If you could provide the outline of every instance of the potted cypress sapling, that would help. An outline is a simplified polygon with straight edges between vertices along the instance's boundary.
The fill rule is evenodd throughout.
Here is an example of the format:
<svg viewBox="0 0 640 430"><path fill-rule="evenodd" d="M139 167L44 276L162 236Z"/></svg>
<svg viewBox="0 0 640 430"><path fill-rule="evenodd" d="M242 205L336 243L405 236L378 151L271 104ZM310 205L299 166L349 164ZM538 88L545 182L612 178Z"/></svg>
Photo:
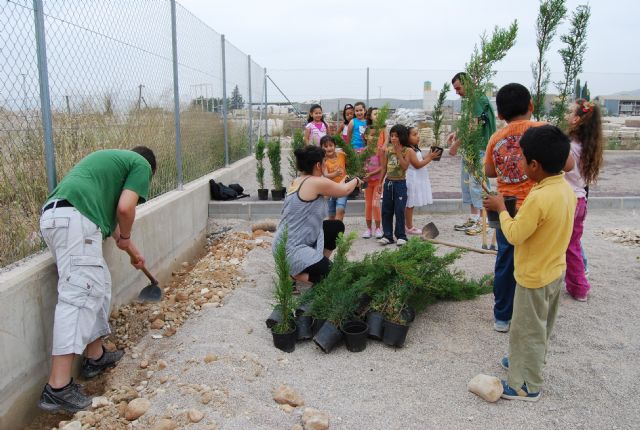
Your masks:
<svg viewBox="0 0 640 430"><path fill-rule="evenodd" d="M274 295L275 302L274 311L278 312L280 316L280 320L271 329L273 338L274 346L283 351L288 352L294 351L296 339L297 339L294 312L296 305L293 293L293 282L289 273L289 265L286 254L286 246L288 235L288 230L286 226L276 247L275 258L274 256L276 273Z"/></svg>
<svg viewBox="0 0 640 430"><path fill-rule="evenodd" d="M438 153L440 154L433 161L440 161L442 154L444 150L441 144L441 131L442 125L444 118L444 110L443 108L447 93L450 91L450 86L448 82L445 82L439 94L438 99L433 111L433 131L435 140L435 144L431 148L431 152Z"/></svg>
<svg viewBox="0 0 640 430"><path fill-rule="evenodd" d="M265 170L263 161L265 154L265 144L264 139L260 137L256 146L256 150L255 154L256 160L256 179L258 183L258 200L268 200L268 189L264 189L264 174Z"/></svg>
<svg viewBox="0 0 640 430"><path fill-rule="evenodd" d="M289 175L292 181L298 176L297 162L296 161L295 152L297 149L301 149L305 147L304 140L304 135L302 129L296 129L294 132L292 141L291 150L288 157L289 169Z"/></svg>
<svg viewBox="0 0 640 430"><path fill-rule="evenodd" d="M272 182L274 187L271 191L272 196L272 200L283 200L284 198L285 191L283 187L283 177L281 173L281 149L280 140L276 138L269 141L267 145L267 154L271 166L272 178Z"/></svg>

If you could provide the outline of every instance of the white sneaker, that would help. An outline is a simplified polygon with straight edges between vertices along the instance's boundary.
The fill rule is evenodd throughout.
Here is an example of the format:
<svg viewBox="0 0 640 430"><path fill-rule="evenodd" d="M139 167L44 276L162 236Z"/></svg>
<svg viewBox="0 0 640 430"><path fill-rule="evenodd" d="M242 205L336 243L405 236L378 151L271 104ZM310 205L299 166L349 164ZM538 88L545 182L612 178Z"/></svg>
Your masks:
<svg viewBox="0 0 640 430"><path fill-rule="evenodd" d="M383 233L380 228L376 228L375 232L375 236L378 240L379 239L383 237Z"/></svg>
<svg viewBox="0 0 640 430"><path fill-rule="evenodd" d="M392 242L388 239L384 237L383 237L379 239L378 240L377 242L382 245L385 246L391 243Z"/></svg>
<svg viewBox="0 0 640 430"><path fill-rule="evenodd" d="M407 242L406 240L402 239L397 239L396 244L399 248L400 247L406 244Z"/></svg>
<svg viewBox="0 0 640 430"><path fill-rule="evenodd" d="M361 237L365 239L371 238L372 234L371 233L371 229L367 229L362 235Z"/></svg>

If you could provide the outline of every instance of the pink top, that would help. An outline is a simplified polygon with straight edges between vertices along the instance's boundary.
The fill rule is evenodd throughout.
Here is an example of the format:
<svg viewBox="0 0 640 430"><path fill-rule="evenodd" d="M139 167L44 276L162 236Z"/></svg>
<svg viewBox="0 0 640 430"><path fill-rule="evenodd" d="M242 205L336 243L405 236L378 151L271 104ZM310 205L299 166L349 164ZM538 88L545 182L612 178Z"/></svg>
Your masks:
<svg viewBox="0 0 640 430"><path fill-rule="evenodd" d="M317 122L313 121L308 123L305 127L306 129L310 130L309 140L309 144L312 144L318 146L320 145L320 139L327 134L327 130L326 126L324 122Z"/></svg>
<svg viewBox="0 0 640 430"><path fill-rule="evenodd" d="M569 172L565 172L565 178L568 183L572 188L577 198L586 198L586 193L585 188L586 184L584 180L581 175L579 165L580 165L581 151L581 143L571 140L570 144L571 146L570 151L570 155L574 158L575 164L574 168Z"/></svg>

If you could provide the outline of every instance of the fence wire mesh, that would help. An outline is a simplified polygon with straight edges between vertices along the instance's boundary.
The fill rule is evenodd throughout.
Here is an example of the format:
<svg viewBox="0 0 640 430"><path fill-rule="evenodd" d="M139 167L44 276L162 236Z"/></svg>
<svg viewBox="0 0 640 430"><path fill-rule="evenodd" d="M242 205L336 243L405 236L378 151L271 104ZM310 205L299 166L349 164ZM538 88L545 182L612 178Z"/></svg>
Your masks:
<svg viewBox="0 0 640 430"><path fill-rule="evenodd" d="M71 0L65 1L43 0L44 29L57 179L61 179L73 165L90 152L106 148L129 148L139 145L149 146L155 152L158 164L151 190L152 198L177 187L176 142L173 78L171 2L166 0L153 1L153 8L146 0ZM0 268L39 250L43 245L38 232L39 211L48 194L43 139L42 113L33 0L3 0L0 17L0 155L2 180L0 189ZM222 105L222 36L181 6L176 6L176 20L182 166L185 183L225 165ZM236 85L240 98L249 102L248 56L227 42L227 104L231 103ZM230 160L235 161L249 154L248 113L240 110L229 117L229 136ZM252 91L262 92L263 68L252 61Z"/></svg>

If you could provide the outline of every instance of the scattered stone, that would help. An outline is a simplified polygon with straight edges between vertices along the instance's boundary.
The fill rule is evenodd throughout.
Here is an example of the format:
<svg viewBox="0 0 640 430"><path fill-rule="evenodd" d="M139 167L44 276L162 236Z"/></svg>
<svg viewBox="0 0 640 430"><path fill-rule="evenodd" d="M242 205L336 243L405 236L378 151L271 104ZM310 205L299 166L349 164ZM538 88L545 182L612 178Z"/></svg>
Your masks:
<svg viewBox="0 0 640 430"><path fill-rule="evenodd" d="M164 360L161 359L157 361L157 366L159 370L162 370L166 368L168 364L166 364L168 363Z"/></svg>
<svg viewBox="0 0 640 430"><path fill-rule="evenodd" d="M212 353L209 353L205 356L204 361L207 364L218 360L218 356Z"/></svg>
<svg viewBox="0 0 640 430"><path fill-rule="evenodd" d="M251 227L252 232L261 231L264 233L266 231L275 232L277 227L276 223L271 221L262 221L264 222L260 222L252 224Z"/></svg>
<svg viewBox="0 0 640 430"><path fill-rule="evenodd" d="M163 384L167 382L169 378L168 376L164 375L159 378L160 385L161 384Z"/></svg>
<svg viewBox="0 0 640 430"><path fill-rule="evenodd" d="M158 334L153 334L151 337L154 339L162 339L163 337L162 335Z"/></svg>
<svg viewBox="0 0 640 430"><path fill-rule="evenodd" d="M66 423L64 426L60 426L60 430L80 430L82 429L82 425L80 421L73 421Z"/></svg>
<svg viewBox="0 0 640 430"><path fill-rule="evenodd" d="M112 402L106 397L102 396L92 397L92 408L95 409L101 408L103 407L112 405Z"/></svg>
<svg viewBox="0 0 640 430"><path fill-rule="evenodd" d="M173 421L169 419L163 418L159 420L153 425L152 430L174 430L177 428L177 424Z"/></svg>
<svg viewBox="0 0 640 430"><path fill-rule="evenodd" d="M201 421L204 417L204 414L200 411L196 409L190 409L187 413L188 420L192 423L197 423Z"/></svg>
<svg viewBox="0 0 640 430"><path fill-rule="evenodd" d="M478 374L468 382L468 390L482 398L488 402L496 402L500 397L503 392L502 384L499 378L483 374Z"/></svg>
<svg viewBox="0 0 640 430"><path fill-rule="evenodd" d="M145 369L147 368L149 364L147 360L142 360L139 365L139 366L141 369Z"/></svg>
<svg viewBox="0 0 640 430"><path fill-rule="evenodd" d="M184 291L178 291L176 294L175 298L177 302L184 302L188 301L189 297L188 293Z"/></svg>
<svg viewBox="0 0 640 430"><path fill-rule="evenodd" d="M163 333L164 336L166 337L170 337L174 335L177 331L177 330L174 326L167 328Z"/></svg>
<svg viewBox="0 0 640 430"><path fill-rule="evenodd" d="M189 263L187 262L183 262L181 263L182 267L187 268L189 265Z"/></svg>
<svg viewBox="0 0 640 430"><path fill-rule="evenodd" d="M200 399L201 403L207 405L205 404L209 404L213 399L213 396L211 392L207 392L203 393Z"/></svg>
<svg viewBox="0 0 640 430"><path fill-rule="evenodd" d="M325 430L329 428L329 418L328 414L317 409L308 407L309 408L305 408L302 418L303 425L305 430Z"/></svg>
<svg viewBox="0 0 640 430"><path fill-rule="evenodd" d="M163 328L165 323L163 320L159 319L155 319L151 324L150 328L151 327L153 329L159 329Z"/></svg>
<svg viewBox="0 0 640 430"><path fill-rule="evenodd" d="M288 413L290 413L294 411L295 409L294 407L288 404L281 404L280 407L282 410Z"/></svg>
<svg viewBox="0 0 640 430"><path fill-rule="evenodd" d="M289 387L285 385L281 385L273 391L273 398L277 403L282 404L288 404L294 407L304 405L304 401L299 394Z"/></svg>
<svg viewBox="0 0 640 430"><path fill-rule="evenodd" d="M151 404L149 400L145 398L136 398L130 402L126 407L125 414L125 418L129 421L133 421L137 419L146 413L146 411L150 408Z"/></svg>
<svg viewBox="0 0 640 430"><path fill-rule="evenodd" d="M302 426L303 425L297 424L296 424L290 429L293 430L304 430Z"/></svg>

